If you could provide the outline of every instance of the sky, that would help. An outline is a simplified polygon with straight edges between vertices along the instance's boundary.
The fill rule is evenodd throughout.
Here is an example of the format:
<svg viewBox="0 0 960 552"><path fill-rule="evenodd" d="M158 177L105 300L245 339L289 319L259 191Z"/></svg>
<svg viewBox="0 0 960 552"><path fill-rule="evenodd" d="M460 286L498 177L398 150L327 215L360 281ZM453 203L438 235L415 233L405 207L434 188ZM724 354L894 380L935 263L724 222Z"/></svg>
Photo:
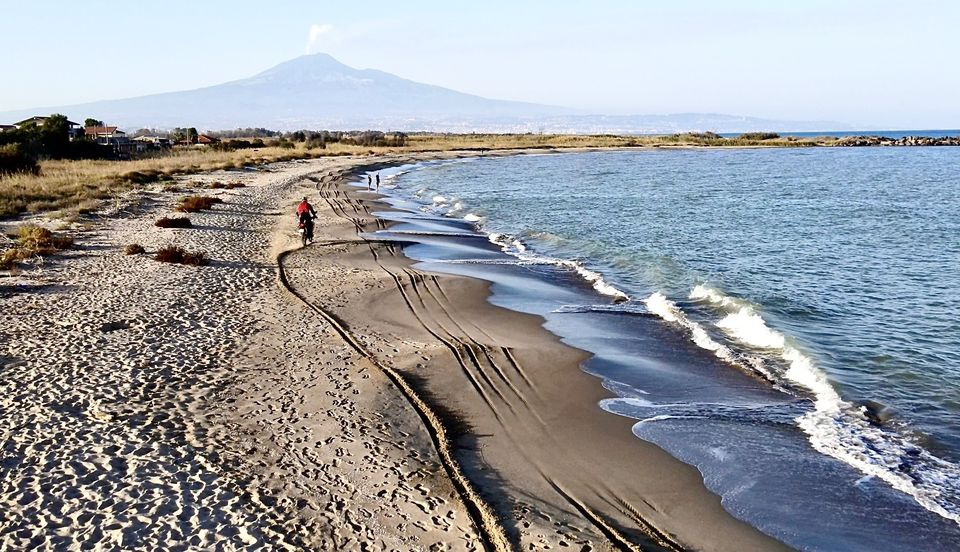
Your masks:
<svg viewBox="0 0 960 552"><path fill-rule="evenodd" d="M960 2L949 0L602 0L424 1L174 0L120 3L97 0L0 0L0 111L62 105L196 88L251 76L281 62L308 53L327 52L348 66L383 70L410 79L487 97L566 106L607 114L724 113L786 120L833 121L874 129L960 128Z"/></svg>

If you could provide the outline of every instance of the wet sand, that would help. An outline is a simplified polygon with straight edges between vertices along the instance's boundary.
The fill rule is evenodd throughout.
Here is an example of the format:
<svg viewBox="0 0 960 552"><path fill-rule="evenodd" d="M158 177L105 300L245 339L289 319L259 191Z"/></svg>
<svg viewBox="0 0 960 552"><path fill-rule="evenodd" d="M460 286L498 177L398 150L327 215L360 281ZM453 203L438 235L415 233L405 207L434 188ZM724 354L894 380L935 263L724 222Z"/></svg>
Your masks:
<svg viewBox="0 0 960 552"><path fill-rule="evenodd" d="M579 369L584 353L566 346L541 327L542 320L489 305L489 287L480 280L419 272L402 253L402 244L365 240L358 234L387 226L369 213L383 208L374 195L345 184L352 170L402 159L333 159L272 165L268 171L218 173L182 178L183 193L141 193L77 240L80 247L36 269L1 279L0 423L4 443L0 480L0 549L89 545L102 548L245 548L446 550L513 549L632 550L777 550L783 546L731 517L704 487L698 472L630 434L630 421L601 411L596 402L608 396L598 380ZM151 223L170 212L177 198L210 182L239 180L247 187L203 192L225 200L212 211L192 215L194 230L159 230ZM125 256L122 247L135 241L152 253L169 242L206 251L214 262L201 268L160 264L143 255ZM319 212L315 244L299 249L292 210L298 197L307 194Z"/></svg>

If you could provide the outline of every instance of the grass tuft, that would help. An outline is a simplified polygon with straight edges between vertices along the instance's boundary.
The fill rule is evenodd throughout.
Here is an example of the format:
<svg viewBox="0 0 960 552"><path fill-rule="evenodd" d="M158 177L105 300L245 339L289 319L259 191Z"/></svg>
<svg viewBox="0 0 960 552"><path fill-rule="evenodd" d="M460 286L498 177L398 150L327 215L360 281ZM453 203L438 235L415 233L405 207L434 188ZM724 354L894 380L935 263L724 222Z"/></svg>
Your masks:
<svg viewBox="0 0 960 552"><path fill-rule="evenodd" d="M176 210L182 212L192 213L210 209L211 209L214 204L223 203L222 199L208 196L189 196L182 199Z"/></svg>
<svg viewBox="0 0 960 552"><path fill-rule="evenodd" d="M18 232L13 236L15 245L5 250L0 256L0 269L7 270L12 269L16 264L38 256L49 256L57 251L71 248L74 244L73 238L63 234L53 232L45 228L33 225L26 225L19 228Z"/></svg>
<svg viewBox="0 0 960 552"><path fill-rule="evenodd" d="M197 266L203 266L209 263L205 253L201 252L191 252L177 246L170 245L159 250L153 259L160 262Z"/></svg>
<svg viewBox="0 0 960 552"><path fill-rule="evenodd" d="M135 243L127 245L124 249L124 253L127 255L135 255L145 253L145 248L139 244Z"/></svg>
<svg viewBox="0 0 960 552"><path fill-rule="evenodd" d="M192 223L188 217L162 217L155 222L155 226L162 228L192 228Z"/></svg>

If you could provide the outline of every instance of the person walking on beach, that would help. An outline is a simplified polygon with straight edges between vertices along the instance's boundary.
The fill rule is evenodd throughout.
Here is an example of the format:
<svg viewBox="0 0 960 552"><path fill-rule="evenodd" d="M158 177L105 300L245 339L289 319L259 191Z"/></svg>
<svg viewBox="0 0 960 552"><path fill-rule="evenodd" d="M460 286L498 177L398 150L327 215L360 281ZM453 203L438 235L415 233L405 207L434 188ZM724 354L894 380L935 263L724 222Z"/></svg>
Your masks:
<svg viewBox="0 0 960 552"><path fill-rule="evenodd" d="M376 191L379 191L380 183L380 177L379 173L376 173Z"/></svg>
<svg viewBox="0 0 960 552"><path fill-rule="evenodd" d="M368 190L371 190L372 188L372 180L370 175L368 173L367 178Z"/></svg>
<svg viewBox="0 0 960 552"><path fill-rule="evenodd" d="M308 201L307 197L305 195L297 208L296 213L298 218L299 224L303 226L305 233L306 239L312 242L313 240L313 230L314 228L313 219L317 217L317 213L313 207Z"/></svg>

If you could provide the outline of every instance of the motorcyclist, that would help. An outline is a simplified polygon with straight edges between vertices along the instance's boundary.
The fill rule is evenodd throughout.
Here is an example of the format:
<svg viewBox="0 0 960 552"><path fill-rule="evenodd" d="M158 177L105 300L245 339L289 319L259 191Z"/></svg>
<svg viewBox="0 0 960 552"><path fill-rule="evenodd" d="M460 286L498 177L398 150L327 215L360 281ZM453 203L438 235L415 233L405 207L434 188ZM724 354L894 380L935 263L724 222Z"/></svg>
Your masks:
<svg viewBox="0 0 960 552"><path fill-rule="evenodd" d="M303 197L302 201L299 204L296 211L299 223L305 229L306 239L312 242L314 226L313 220L318 216L313 206L308 201L307 197Z"/></svg>

